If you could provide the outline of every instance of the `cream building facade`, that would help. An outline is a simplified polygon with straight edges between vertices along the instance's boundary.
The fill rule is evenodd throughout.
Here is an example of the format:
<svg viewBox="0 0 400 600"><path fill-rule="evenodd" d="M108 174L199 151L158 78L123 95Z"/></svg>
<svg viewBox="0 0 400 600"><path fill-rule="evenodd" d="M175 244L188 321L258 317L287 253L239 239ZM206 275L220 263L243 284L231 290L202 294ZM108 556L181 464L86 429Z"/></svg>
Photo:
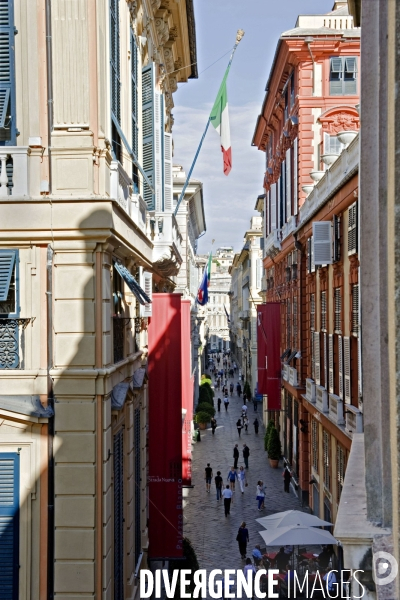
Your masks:
<svg viewBox="0 0 400 600"><path fill-rule="evenodd" d="M196 75L195 60L196 45L192 2L104 0L99 2L52 0L11 0L0 5L2 48L0 64L4 76L0 84L0 200L2 217L0 231L0 471L9 484L7 498L2 488L0 544L6 560L4 571L12 599L78 598L117 599L138 597L138 573L146 565L147 533L147 373L147 320L151 313L151 290L171 291L181 263L180 246L182 237L172 210L172 95L178 84Z"/></svg>
<svg viewBox="0 0 400 600"><path fill-rule="evenodd" d="M232 263L233 257L233 247L222 247L217 249L213 259L210 284L209 287L209 301L205 308L205 312L208 325L208 350L228 351L230 346L228 316L229 312L229 297L231 277L229 273L229 268Z"/></svg>

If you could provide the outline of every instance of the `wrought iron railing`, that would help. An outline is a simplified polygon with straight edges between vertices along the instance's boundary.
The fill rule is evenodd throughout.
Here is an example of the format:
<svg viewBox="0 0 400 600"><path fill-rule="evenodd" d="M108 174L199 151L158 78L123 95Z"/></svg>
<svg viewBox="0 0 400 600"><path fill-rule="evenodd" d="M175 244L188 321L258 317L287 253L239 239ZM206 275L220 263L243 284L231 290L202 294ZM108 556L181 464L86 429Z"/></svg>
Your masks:
<svg viewBox="0 0 400 600"><path fill-rule="evenodd" d="M11 369L23 369L23 357L24 331L31 319L29 318L0 318L0 370Z"/></svg>
<svg viewBox="0 0 400 600"><path fill-rule="evenodd" d="M114 364L124 359L124 332L126 323L126 319L119 317L113 317L113 356Z"/></svg>

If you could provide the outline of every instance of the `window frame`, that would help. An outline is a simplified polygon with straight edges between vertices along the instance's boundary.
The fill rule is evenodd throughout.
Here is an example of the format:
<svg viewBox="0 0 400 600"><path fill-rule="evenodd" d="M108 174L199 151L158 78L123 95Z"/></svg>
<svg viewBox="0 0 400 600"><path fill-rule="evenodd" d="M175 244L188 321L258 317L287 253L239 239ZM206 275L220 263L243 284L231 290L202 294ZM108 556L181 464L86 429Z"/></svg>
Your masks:
<svg viewBox="0 0 400 600"><path fill-rule="evenodd" d="M329 96L356 96L358 92L358 56L337 56L329 58ZM354 71L347 70L349 59L354 61ZM354 92L353 87L349 93L346 88L346 82L348 83L354 83ZM352 78L348 77L346 79L346 74L350 74L354 74ZM347 85L347 89L351 86ZM332 76L334 73L335 77Z"/></svg>

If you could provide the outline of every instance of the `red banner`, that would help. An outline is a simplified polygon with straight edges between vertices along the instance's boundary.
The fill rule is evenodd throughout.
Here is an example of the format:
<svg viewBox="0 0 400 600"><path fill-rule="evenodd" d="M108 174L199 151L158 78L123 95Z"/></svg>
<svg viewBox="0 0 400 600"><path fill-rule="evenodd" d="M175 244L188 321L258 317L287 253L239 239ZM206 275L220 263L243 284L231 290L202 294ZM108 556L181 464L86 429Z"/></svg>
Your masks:
<svg viewBox="0 0 400 600"><path fill-rule="evenodd" d="M257 321L258 371L258 393L267 395L267 410L280 410L281 406L281 371L280 348L280 303L268 303L266 304L257 306Z"/></svg>
<svg viewBox="0 0 400 600"><path fill-rule="evenodd" d="M149 497L149 559L182 558L183 517L182 510L182 381L180 376L182 336L181 331L181 294L168 294L154 293L152 299L152 316L149 321L148 334L149 360L149 473L148 477Z"/></svg>
<svg viewBox="0 0 400 600"><path fill-rule="evenodd" d="M181 304L182 326L182 417L183 424L182 429L182 479L184 485L191 485L192 467L192 437L191 433L193 414L193 403L194 381L191 372L191 323L190 314L191 304L190 300L182 300Z"/></svg>

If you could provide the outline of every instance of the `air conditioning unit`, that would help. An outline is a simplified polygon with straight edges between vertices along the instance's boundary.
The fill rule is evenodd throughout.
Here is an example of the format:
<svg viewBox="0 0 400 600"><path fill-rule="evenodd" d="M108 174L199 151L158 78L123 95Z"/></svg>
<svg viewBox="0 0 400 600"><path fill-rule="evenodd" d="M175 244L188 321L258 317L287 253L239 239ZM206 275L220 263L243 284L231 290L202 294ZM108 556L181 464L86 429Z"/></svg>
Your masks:
<svg viewBox="0 0 400 600"><path fill-rule="evenodd" d="M289 376L288 378L289 384L293 386L293 387L297 387L298 383L297 376L297 372L296 368L290 367L289 368Z"/></svg>
<svg viewBox="0 0 400 600"><path fill-rule="evenodd" d="M308 401L314 404L315 404L316 400L316 387L315 382L311 379L306 379L306 397Z"/></svg>
<svg viewBox="0 0 400 600"><path fill-rule="evenodd" d="M329 394L329 417L338 425L345 425L343 402L337 395L333 394Z"/></svg>
<svg viewBox="0 0 400 600"><path fill-rule="evenodd" d="M316 385L316 407L323 413L329 413L328 396L327 390L323 387L318 385L317 387Z"/></svg>
<svg viewBox="0 0 400 600"><path fill-rule="evenodd" d="M361 412L355 407L347 405L345 405L346 410L345 413L345 426L346 432L351 435L354 433L363 433L363 416Z"/></svg>
<svg viewBox="0 0 400 600"><path fill-rule="evenodd" d="M285 364L283 365L282 376L285 381L287 381L289 380L289 366Z"/></svg>

